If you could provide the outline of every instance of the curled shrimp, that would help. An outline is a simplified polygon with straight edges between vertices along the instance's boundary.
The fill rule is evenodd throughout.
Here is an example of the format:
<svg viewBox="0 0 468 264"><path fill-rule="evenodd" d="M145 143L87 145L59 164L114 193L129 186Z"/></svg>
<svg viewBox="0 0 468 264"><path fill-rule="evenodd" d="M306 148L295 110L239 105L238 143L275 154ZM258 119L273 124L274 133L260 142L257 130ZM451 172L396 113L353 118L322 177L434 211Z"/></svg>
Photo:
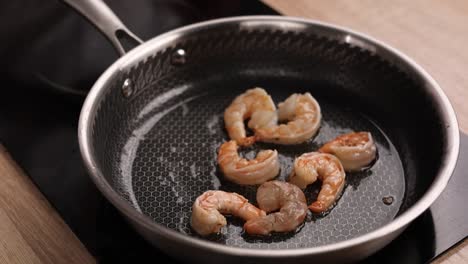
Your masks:
<svg viewBox="0 0 468 264"><path fill-rule="evenodd" d="M376 157L376 147L370 132L353 132L347 134L341 135L325 144L319 149L319 152L334 154L341 162L346 171L358 171L364 169L369 166Z"/></svg>
<svg viewBox="0 0 468 264"><path fill-rule="evenodd" d="M320 126L321 118L321 110L318 103L309 92L304 94L293 94L287 98L284 102L278 104L278 117L279 121L288 121L288 124L273 125L265 126L255 130L255 134L256 140L266 142L281 144L297 144L305 142L314 136L317 132Z"/></svg>
<svg viewBox="0 0 468 264"><path fill-rule="evenodd" d="M251 185L260 184L269 180L278 175L280 168L278 154L276 150L263 150L258 153L255 159L249 160L240 157L237 151L238 147L236 141L232 140L222 144L220 148L219 148L217 160L220 167L226 178L239 184L246 185Z"/></svg>
<svg viewBox="0 0 468 264"><path fill-rule="evenodd" d="M247 221L244 225L244 228L247 233L257 235L266 235L272 232L286 232L295 230L299 225L303 223L308 210L304 193L296 186L286 182L276 181L270 181L262 184L257 191L257 202L260 208L268 213L279 209L279 212L272 213L265 216L258 217Z"/></svg>
<svg viewBox="0 0 468 264"><path fill-rule="evenodd" d="M254 130L264 127L275 125L277 122L276 108L274 102L265 90L261 88L253 88L236 97L230 105L225 109L224 116L225 126L230 138L237 141L238 144L244 146L249 146L255 142L255 136L247 137L246 132L244 124L244 120L249 118L248 127Z"/></svg>
<svg viewBox="0 0 468 264"><path fill-rule="evenodd" d="M322 186L316 201L309 205L309 209L314 212L319 213L326 211L333 205L341 193L345 183L345 172L338 158L330 154L315 152L309 152L311 153L306 153L295 159L294 163L294 167L289 179L289 182L297 186L302 189L304 189L310 184L314 182L318 179L322 181Z"/></svg>
<svg viewBox="0 0 468 264"><path fill-rule="evenodd" d="M197 197L192 207L191 227L200 235L206 235L220 232L221 228L227 224L226 219L222 214L227 214L237 216L245 220L250 220L259 217L264 216L265 212L251 204L248 201L245 197L236 193L230 193L222 191L216 191L210 190Z"/></svg>

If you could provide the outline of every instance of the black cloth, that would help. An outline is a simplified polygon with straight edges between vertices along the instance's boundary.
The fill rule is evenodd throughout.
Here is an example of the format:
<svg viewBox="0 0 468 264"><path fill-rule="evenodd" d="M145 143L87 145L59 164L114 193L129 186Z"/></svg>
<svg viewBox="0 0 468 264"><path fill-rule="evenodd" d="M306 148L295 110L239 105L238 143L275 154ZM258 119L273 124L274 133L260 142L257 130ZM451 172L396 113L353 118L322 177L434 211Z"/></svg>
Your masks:
<svg viewBox="0 0 468 264"><path fill-rule="evenodd" d="M3 1L0 5L0 32L4 36L0 44L0 70L6 78L22 85L39 89L45 89L60 93L85 95L99 75L118 58L118 54L104 36L85 19L65 4L57 0L17 0L13 1ZM147 40L169 30L188 24L213 18L245 14L255 5L260 6L256 1L227 0L223 1L209 0L109 0L105 1L131 31L144 40Z"/></svg>

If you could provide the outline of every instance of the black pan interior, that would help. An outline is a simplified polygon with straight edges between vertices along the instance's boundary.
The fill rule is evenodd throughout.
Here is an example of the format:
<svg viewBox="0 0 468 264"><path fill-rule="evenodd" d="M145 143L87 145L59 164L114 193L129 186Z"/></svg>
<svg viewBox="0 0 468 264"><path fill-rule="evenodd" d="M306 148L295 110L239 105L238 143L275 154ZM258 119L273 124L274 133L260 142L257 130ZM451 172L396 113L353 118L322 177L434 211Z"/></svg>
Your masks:
<svg viewBox="0 0 468 264"><path fill-rule="evenodd" d="M340 134L350 131L366 130L372 132L377 142L379 158L372 168L366 172L348 174L344 193L333 210L327 215L308 215L306 223L297 232L260 238L243 234L241 220L228 217L229 224L221 233L204 239L238 247L259 248L292 248L311 247L346 240L372 231L388 223L420 198L437 174L445 138L441 126L442 121L430 97L417 77L389 62L385 58L334 39L326 38L312 32L297 33L265 30L246 31L228 27L219 31L211 29L193 36L187 35L172 47L162 51L117 77L101 102L95 120L93 139L100 168L116 191L134 207L160 224L189 235L194 235L189 224L192 203L198 195L209 189L217 189L239 192L255 204L255 187L242 187L224 180L216 165L216 150L222 142L228 139L221 114L235 96L252 87L264 87L278 104L293 92L311 92L321 105L323 116L322 126L316 138L305 144L294 146L281 146L261 144L242 150L242 154L251 158L259 149L276 148L281 156L281 173L278 179L285 180L290 171L292 160L302 153L316 150L320 145ZM133 81L136 90L130 98L123 97L120 88L126 77ZM305 190L309 202L315 198L320 186L319 182ZM187 55L185 63L174 57L176 49L184 49ZM388 206L381 199L392 196L394 202Z"/></svg>

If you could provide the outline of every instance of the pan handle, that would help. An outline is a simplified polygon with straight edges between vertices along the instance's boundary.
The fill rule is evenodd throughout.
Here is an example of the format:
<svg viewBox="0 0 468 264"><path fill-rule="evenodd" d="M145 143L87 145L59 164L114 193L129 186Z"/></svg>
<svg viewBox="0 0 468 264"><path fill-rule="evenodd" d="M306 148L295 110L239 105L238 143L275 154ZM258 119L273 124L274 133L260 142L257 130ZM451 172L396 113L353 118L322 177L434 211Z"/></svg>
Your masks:
<svg viewBox="0 0 468 264"><path fill-rule="evenodd" d="M121 56L134 47L139 45L144 42L130 31L115 14L102 0L62 0L86 18L104 34L111 42Z"/></svg>

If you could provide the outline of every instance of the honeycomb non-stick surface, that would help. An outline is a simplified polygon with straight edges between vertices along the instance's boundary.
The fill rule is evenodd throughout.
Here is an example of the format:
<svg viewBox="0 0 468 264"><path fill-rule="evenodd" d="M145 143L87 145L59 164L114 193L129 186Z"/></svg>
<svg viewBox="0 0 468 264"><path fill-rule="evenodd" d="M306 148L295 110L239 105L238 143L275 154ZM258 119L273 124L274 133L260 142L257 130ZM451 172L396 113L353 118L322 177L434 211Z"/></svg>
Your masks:
<svg viewBox="0 0 468 264"><path fill-rule="evenodd" d="M217 189L242 194L255 204L256 186L240 186L225 180L216 163L217 149L228 138L224 128L223 112L236 95L244 90L240 88L233 92L227 92L222 89L208 89L201 93L195 93L166 106L164 110L148 114L125 144L120 160L120 170L123 178L118 189L132 204L136 209L152 218L156 222L188 235L196 235L190 226L191 207L197 196L208 190ZM228 225L222 229L222 233L204 238L227 245L246 248L295 248L310 247L342 241L361 235L376 229L391 221L397 214L405 194L405 181L403 168L396 150L385 134L376 124L354 109L341 107L317 98L321 106L323 117L320 130L315 138L306 144L291 146L283 146L259 143L249 148L241 150L242 155L252 159L260 149L274 148L279 151L281 170L278 180L287 180L294 158L303 153L316 150L322 144L343 133L354 131L370 131L374 137L378 150L378 159L370 169L363 172L348 173L346 177L346 186L341 197L334 208L326 215L308 214L305 224L295 232L284 234L276 234L266 237L252 237L244 233L242 227L242 220L228 216ZM277 104L293 93L294 89L267 89ZM305 193L309 203L315 199L320 188L320 181L306 188ZM157 98L152 101L157 103L167 99ZM151 102L148 106L148 112L151 112Z"/></svg>

